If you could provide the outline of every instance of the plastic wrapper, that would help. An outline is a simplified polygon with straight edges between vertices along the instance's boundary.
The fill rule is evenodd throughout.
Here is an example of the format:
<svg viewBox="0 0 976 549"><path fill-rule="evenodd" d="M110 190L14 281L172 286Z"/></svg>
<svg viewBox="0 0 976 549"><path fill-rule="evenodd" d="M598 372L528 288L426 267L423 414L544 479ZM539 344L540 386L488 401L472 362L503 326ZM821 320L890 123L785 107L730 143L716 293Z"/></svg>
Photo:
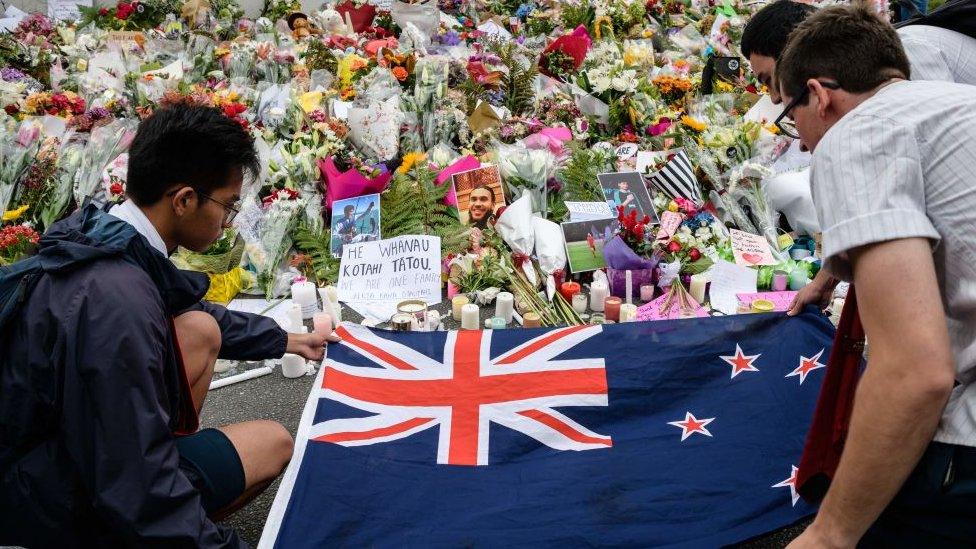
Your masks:
<svg viewBox="0 0 976 549"><path fill-rule="evenodd" d="M263 122L265 126L276 128L284 122L292 102L291 89L287 84L272 84L262 91L257 106L257 120Z"/></svg>
<svg viewBox="0 0 976 549"><path fill-rule="evenodd" d="M528 195L524 195L506 208L498 217L495 227L496 231L513 252L513 260L516 267L522 270L530 284L537 285L537 279L531 256L535 247L535 232L533 222L531 199Z"/></svg>
<svg viewBox="0 0 976 549"><path fill-rule="evenodd" d="M547 209L547 182L554 174L556 166L556 159L548 149L530 149L523 143L508 145L499 143L496 147L499 171L509 188L516 194L520 196L527 195L531 197L533 211L545 214Z"/></svg>
<svg viewBox="0 0 976 549"><path fill-rule="evenodd" d="M620 236L615 236L604 246L603 253L607 267L607 277L611 294L620 297L626 297L626 291L627 271L631 272L631 292L634 297L640 295L640 286L652 282L654 277L654 269L658 263L656 259L650 259L639 256L632 250Z"/></svg>
<svg viewBox="0 0 976 549"><path fill-rule="evenodd" d="M84 150L87 143L87 136L69 131L63 138L59 155L59 161L58 170L50 184L50 189L47 197L37 213L39 219L45 229L62 216L71 200L75 180L79 174L79 169L82 165Z"/></svg>
<svg viewBox="0 0 976 549"><path fill-rule="evenodd" d="M549 220L533 216L532 220L535 243L535 254L540 270L546 278L546 288L547 296L551 300L557 287L562 281L567 260L562 231L559 225Z"/></svg>
<svg viewBox="0 0 976 549"><path fill-rule="evenodd" d="M394 0L391 4L390 11L394 22L402 28L406 28L408 24L413 24L429 39L437 29L440 21L440 16L437 4L434 0L427 0L423 2L409 4L398 0Z"/></svg>
<svg viewBox="0 0 976 549"><path fill-rule="evenodd" d="M415 69L414 101L418 111L426 111L433 110L436 106L438 101L444 97L447 91L450 65L449 59L441 56L422 57L416 62Z"/></svg>
<svg viewBox="0 0 976 549"><path fill-rule="evenodd" d="M350 109L348 122L350 139L358 148L377 160L386 161L396 157L399 151L399 137L400 125L403 120L403 113L399 109L399 97L391 97L385 101L373 102L366 108L354 107Z"/></svg>
<svg viewBox="0 0 976 549"><path fill-rule="evenodd" d="M106 125L93 129L89 140L85 148L82 164L78 171L79 176L75 181L74 196L76 201L79 205L84 203L87 198L98 204L104 203L104 196L98 196L103 172L110 162L116 158L127 149L135 135L136 120L128 119L118 119Z"/></svg>
<svg viewBox="0 0 976 549"><path fill-rule="evenodd" d="M213 255L194 252L180 247L171 257L172 261L181 269L217 274L227 273L240 266L245 248L244 239L237 235L230 250L224 253Z"/></svg>
<svg viewBox="0 0 976 549"><path fill-rule="evenodd" d="M268 300L280 294L283 289L288 289L281 282L284 272L284 263L287 254L293 243L289 235L304 208L304 199L297 200L276 200L267 205L263 205L254 200L245 201L238 216L234 219L234 225L245 242L245 249L249 261L258 274L258 284Z"/></svg>
<svg viewBox="0 0 976 549"><path fill-rule="evenodd" d="M32 130L28 128L29 122L25 122L17 134L5 132L0 132L0 214L7 210L16 190L17 184L32 162L39 146L39 130Z"/></svg>
<svg viewBox="0 0 976 549"><path fill-rule="evenodd" d="M325 190L324 198L326 207L331 208L334 201L374 193L378 193L384 191L392 177L392 173L387 171L374 178L368 178L354 168L343 172L335 165L332 156L318 160L318 166L321 172Z"/></svg>

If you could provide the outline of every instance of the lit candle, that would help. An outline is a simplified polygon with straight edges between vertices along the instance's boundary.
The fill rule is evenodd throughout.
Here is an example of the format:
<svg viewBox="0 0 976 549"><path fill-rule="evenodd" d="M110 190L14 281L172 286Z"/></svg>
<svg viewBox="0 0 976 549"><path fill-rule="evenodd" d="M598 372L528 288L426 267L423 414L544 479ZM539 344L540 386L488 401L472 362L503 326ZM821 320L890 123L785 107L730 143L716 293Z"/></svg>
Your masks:
<svg viewBox="0 0 976 549"><path fill-rule="evenodd" d="M605 316L607 320L616 322L619 321L620 315L620 310L622 302L621 298L614 296L609 296L605 298L604 303Z"/></svg>
<svg viewBox="0 0 976 549"><path fill-rule="evenodd" d="M523 315L523 328L536 328L541 327L541 318L538 313L532 312L528 312Z"/></svg>
<svg viewBox="0 0 976 549"><path fill-rule="evenodd" d="M572 302L575 295L580 293L581 287L579 283L572 281L568 281L561 284L560 289L560 293L567 302Z"/></svg>
<svg viewBox="0 0 976 549"><path fill-rule="evenodd" d="M300 333L303 326L302 309L298 304L294 303L293 302L287 311L287 316L290 326L288 330L292 333Z"/></svg>
<svg viewBox="0 0 976 549"><path fill-rule="evenodd" d="M297 378L303 376L307 371L305 359L297 355L288 353L282 357L281 364L282 374L288 378Z"/></svg>
<svg viewBox="0 0 976 549"><path fill-rule="evenodd" d="M475 330L479 329L479 320L480 314L479 307L475 304L468 303L462 306L461 311L461 328L468 330Z"/></svg>
<svg viewBox="0 0 976 549"><path fill-rule="evenodd" d="M694 300L700 304L704 302L705 296L705 290L707 282L706 277L701 274L696 274L691 276L690 283L689 293Z"/></svg>
<svg viewBox="0 0 976 549"><path fill-rule="evenodd" d="M292 284L291 289L293 302L301 307L303 319L311 319L314 313L318 311L315 286L310 282L306 281L303 281Z"/></svg>
<svg viewBox="0 0 976 549"><path fill-rule="evenodd" d="M511 322L512 320L514 309L514 297L512 293L508 292L500 292L496 298L495 316L503 319L506 324Z"/></svg>
<svg viewBox="0 0 976 549"><path fill-rule="evenodd" d="M626 284L625 293L625 299L627 304L632 304L632 282L633 284L632 275L632 271L628 269L625 272L625 286Z"/></svg>
<svg viewBox="0 0 976 549"><path fill-rule="evenodd" d="M604 301L608 295L609 291L606 282L600 281L596 281L591 285L590 304L591 311L600 312L604 312Z"/></svg>
<svg viewBox="0 0 976 549"><path fill-rule="evenodd" d="M494 330L505 329L506 325L505 319L500 317L493 317L490 321L490 328Z"/></svg>
<svg viewBox="0 0 976 549"><path fill-rule="evenodd" d="M619 313L620 322L632 322L636 321L637 311L637 307L635 304L625 303L620 306Z"/></svg>
<svg viewBox="0 0 976 549"><path fill-rule="evenodd" d="M333 330L333 325L332 318L329 314L320 312L313 315L313 327L314 332L323 335L330 335Z"/></svg>
<svg viewBox="0 0 976 549"><path fill-rule="evenodd" d="M640 293L641 301L645 302L649 302L653 300L654 292L654 285L649 283L640 286Z"/></svg>
<svg viewBox="0 0 976 549"><path fill-rule="evenodd" d="M452 316L454 320L460 322L462 319L462 308L466 305L470 303L470 301L468 297L464 295L457 295L452 300Z"/></svg>
<svg viewBox="0 0 976 549"><path fill-rule="evenodd" d="M587 308L588 298L585 294L579 293L573 296L572 303L573 308L576 313L582 314L586 312Z"/></svg>

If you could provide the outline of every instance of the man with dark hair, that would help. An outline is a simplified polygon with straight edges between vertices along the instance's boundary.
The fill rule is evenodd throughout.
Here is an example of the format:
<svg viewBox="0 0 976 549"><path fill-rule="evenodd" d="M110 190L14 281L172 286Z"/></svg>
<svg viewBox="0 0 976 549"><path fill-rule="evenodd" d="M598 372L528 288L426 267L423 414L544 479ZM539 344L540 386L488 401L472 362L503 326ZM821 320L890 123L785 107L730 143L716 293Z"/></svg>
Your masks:
<svg viewBox="0 0 976 549"><path fill-rule="evenodd" d="M489 185L481 184L474 188L469 195L469 204L468 211L469 217L468 224L480 229L484 229L489 227L489 223L494 220L495 202L495 193L493 188Z"/></svg>
<svg viewBox="0 0 976 549"><path fill-rule="evenodd" d="M796 547L853 547L863 537L867 546L975 546L976 540L976 271L973 260L976 255L976 194L972 191L976 153L976 87L953 83L907 81L910 65L893 27L862 6L838 6L823 9L798 26L778 61L777 78L786 107L776 123L784 132L797 135L814 152L810 183L823 232L825 269L836 277L856 282L860 315L871 347L868 365L857 389L851 422L839 466L815 521L795 543Z"/></svg>
<svg viewBox="0 0 976 549"><path fill-rule="evenodd" d="M791 0L778 0L765 6L754 14L743 30L740 47L743 56L749 60L752 70L759 82L767 88L774 103L779 103L779 96L772 80L775 74L776 61L786 44L790 34L800 22L817 10L811 5Z"/></svg>
<svg viewBox="0 0 976 549"><path fill-rule="evenodd" d="M286 351L321 360L327 336L286 334L272 319L232 311L201 301L208 288L207 275L177 270L167 257L178 245L201 252L219 237L237 212L243 178L257 172L258 162L251 138L238 124L211 108L176 106L158 111L142 123L129 151L128 200L105 213L89 205L51 228L41 241L38 255L0 271L0 291L15 285L18 297L6 302L0 321L0 497L0 544L33 547L231 547L243 545L234 532L213 523L243 505L271 483L289 460L293 442L285 427L270 421L252 421L198 431L198 418L218 358L253 360L281 357Z"/></svg>

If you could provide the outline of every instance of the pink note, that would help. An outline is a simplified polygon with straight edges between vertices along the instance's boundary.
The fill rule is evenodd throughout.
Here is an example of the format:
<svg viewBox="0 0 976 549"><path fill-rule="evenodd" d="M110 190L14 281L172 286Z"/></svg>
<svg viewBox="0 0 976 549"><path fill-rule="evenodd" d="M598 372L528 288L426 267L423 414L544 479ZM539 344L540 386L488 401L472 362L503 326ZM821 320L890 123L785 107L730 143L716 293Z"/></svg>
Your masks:
<svg viewBox="0 0 976 549"><path fill-rule="evenodd" d="M667 239L674 235L684 219L683 215L675 212L665 211L661 214L660 221L660 228L656 238L659 240Z"/></svg>
<svg viewBox="0 0 976 549"><path fill-rule="evenodd" d="M648 321L687 318L704 317L708 316L708 312L696 301L689 296L689 302L691 306L691 311L686 311L683 315L681 308L674 299L669 308L662 314L661 308L667 299L667 293L656 299L637 308L637 321Z"/></svg>
<svg viewBox="0 0 976 549"><path fill-rule="evenodd" d="M785 291L781 292L770 292L744 293L736 294L740 302L745 306L750 306L753 301L759 299L768 300L774 304L774 311L782 312L788 310L797 293L794 291Z"/></svg>

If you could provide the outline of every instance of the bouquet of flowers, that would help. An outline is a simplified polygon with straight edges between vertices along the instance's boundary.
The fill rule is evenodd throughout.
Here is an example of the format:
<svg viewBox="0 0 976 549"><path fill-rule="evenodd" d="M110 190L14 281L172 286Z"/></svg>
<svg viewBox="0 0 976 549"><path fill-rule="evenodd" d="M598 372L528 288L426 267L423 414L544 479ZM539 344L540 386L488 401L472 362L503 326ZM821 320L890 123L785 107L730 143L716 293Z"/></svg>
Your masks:
<svg viewBox="0 0 976 549"><path fill-rule="evenodd" d="M8 265L18 261L29 255L32 251L35 245L39 242L40 236L35 230L26 225L9 225L0 228L0 266Z"/></svg>
<svg viewBox="0 0 976 549"><path fill-rule="evenodd" d="M39 131L28 123L23 125L18 133L0 132L0 212L5 212L13 198L19 182L30 166L40 145L38 138Z"/></svg>
<svg viewBox="0 0 976 549"><path fill-rule="evenodd" d="M75 180L74 195L76 202L80 205L85 203L86 199L92 199L97 203L105 202L105 197L97 193L103 172L110 162L116 158L129 147L135 135L133 121L129 119L118 119L107 125L94 129L82 155L82 164L78 171L79 177Z"/></svg>
<svg viewBox="0 0 976 549"><path fill-rule="evenodd" d="M592 43L589 34L584 26L580 25L573 32L556 39L543 51L539 60L539 70L542 74L565 81L581 67Z"/></svg>

